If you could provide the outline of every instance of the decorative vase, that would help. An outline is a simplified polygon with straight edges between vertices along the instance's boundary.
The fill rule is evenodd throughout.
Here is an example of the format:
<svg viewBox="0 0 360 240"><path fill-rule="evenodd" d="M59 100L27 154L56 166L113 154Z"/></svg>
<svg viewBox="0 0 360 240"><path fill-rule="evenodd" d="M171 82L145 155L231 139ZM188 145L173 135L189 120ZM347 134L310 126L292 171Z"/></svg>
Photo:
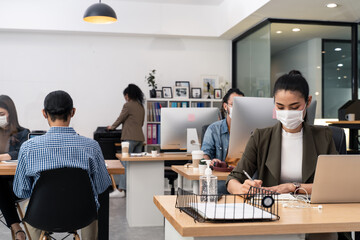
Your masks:
<svg viewBox="0 0 360 240"><path fill-rule="evenodd" d="M151 89L150 92L150 98L156 98L156 90L155 89Z"/></svg>

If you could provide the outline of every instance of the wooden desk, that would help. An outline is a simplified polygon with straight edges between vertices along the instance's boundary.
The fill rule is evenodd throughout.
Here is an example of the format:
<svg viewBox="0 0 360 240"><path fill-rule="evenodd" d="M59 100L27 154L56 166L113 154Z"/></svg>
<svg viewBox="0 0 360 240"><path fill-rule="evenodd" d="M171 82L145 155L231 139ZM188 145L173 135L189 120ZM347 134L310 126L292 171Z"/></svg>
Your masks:
<svg viewBox="0 0 360 240"><path fill-rule="evenodd" d="M105 160L109 174L123 174L125 173L125 169L124 168L118 160ZM16 167L17 167L17 163L5 163L2 161L0 161L0 175L15 175Z"/></svg>
<svg viewBox="0 0 360 240"><path fill-rule="evenodd" d="M328 122L332 126L343 128L348 128L349 130L349 147L350 151L354 151L354 153L359 153L359 146L357 136L358 138L358 131L360 128L360 121L326 121L327 124Z"/></svg>
<svg viewBox="0 0 360 240"><path fill-rule="evenodd" d="M161 154L156 157L149 156L135 157L122 157L121 153L116 155L116 157L122 161L127 161L126 178L127 183L126 202L126 215L128 223L130 227L151 226L163 226L164 222L162 216L153 204L153 195L164 195L164 160L191 160L191 155L181 154Z"/></svg>
<svg viewBox="0 0 360 240"><path fill-rule="evenodd" d="M109 190L107 190L98 196L98 200L100 204L100 207L98 211L98 232L99 240L109 240ZM109 174L125 174L125 169L118 160L105 160ZM17 163L5 163L0 160L0 175L15 175Z"/></svg>
<svg viewBox="0 0 360 240"><path fill-rule="evenodd" d="M360 204L323 204L323 210L311 208L300 209L290 208L283 208L279 203L279 210L280 220L276 221L262 222L224 223L214 224L216 223L195 223L191 217L175 208L176 196L154 196L154 203L166 219L165 226L165 240L172 239L204 239L202 237L211 237L212 240L219 239L253 239L304 239L304 233L311 233L342 232L360 231Z"/></svg>
<svg viewBox="0 0 360 240"><path fill-rule="evenodd" d="M192 167L187 167L179 165L173 165L172 164L171 169L177 173L178 173L178 186L183 189L183 178L193 181L193 192L196 194L200 193L199 192L199 177L203 175L204 174L199 174L199 170L195 171ZM231 173L229 172L224 172L212 171L212 174L218 177L218 180L226 180L228 175Z"/></svg>

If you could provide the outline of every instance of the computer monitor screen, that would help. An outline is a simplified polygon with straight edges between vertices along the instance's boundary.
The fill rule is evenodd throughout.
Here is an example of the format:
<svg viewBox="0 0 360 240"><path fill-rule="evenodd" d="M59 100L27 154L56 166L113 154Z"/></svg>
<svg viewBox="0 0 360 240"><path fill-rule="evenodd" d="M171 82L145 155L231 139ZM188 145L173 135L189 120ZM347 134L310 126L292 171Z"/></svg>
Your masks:
<svg viewBox="0 0 360 240"><path fill-rule="evenodd" d="M42 135L46 133L46 131L39 130L37 131L33 131L28 134L28 139L31 139L38 136Z"/></svg>
<svg viewBox="0 0 360 240"><path fill-rule="evenodd" d="M235 158L240 158L243 153L247 143L251 135L256 128L263 128L272 126L277 123L277 119L273 119L274 99L272 98L244 97L235 97L233 101L233 111L232 115L229 145L228 156Z"/></svg>
<svg viewBox="0 0 360 240"><path fill-rule="evenodd" d="M161 136L160 141L162 150L171 150L186 149L187 145L187 128L196 128L199 137L201 132L202 126L211 124L219 119L219 108L161 108ZM202 141L199 139L200 143Z"/></svg>
<svg viewBox="0 0 360 240"><path fill-rule="evenodd" d="M276 124L277 120L274 114L274 99L272 98L241 97L235 97L233 103L233 111L231 124L231 128L229 144L229 150L228 155L229 157L240 158L244 151L247 143L251 135L256 128L261 128L270 127ZM307 123L313 125L315 117L316 107L317 103L315 99L310 105L307 110Z"/></svg>

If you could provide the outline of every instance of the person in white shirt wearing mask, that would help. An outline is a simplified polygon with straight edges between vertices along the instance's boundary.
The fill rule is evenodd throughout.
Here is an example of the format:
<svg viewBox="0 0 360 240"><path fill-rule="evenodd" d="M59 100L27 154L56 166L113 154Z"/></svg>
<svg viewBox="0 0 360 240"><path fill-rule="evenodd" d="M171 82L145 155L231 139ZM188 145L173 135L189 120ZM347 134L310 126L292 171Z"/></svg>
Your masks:
<svg viewBox="0 0 360 240"><path fill-rule="evenodd" d="M310 105L312 98L309 94L309 87L307 82L299 71L294 70L287 74L281 76L276 82L274 86L274 97L276 116L279 122L272 127L261 129L256 129L248 142L243 155L236 167L229 176L227 180L227 188L230 193L239 194L243 194L248 192L250 186L262 187L280 193L289 193L293 192L304 193L305 189L307 193L311 194L318 154L337 154L330 129L324 126L314 126L306 123L306 109ZM244 174L243 169L251 176L258 170L259 175L258 179L254 181L249 180Z"/></svg>
<svg viewBox="0 0 360 240"><path fill-rule="evenodd" d="M310 105L312 98L309 94L309 87L306 80L299 71L293 70L278 79L275 84L273 93L275 106L276 117L279 121L275 126L262 129L256 129L250 138L245 149L243 156L233 171L229 175L226 183L228 191L233 194L247 194L251 186L260 187L280 193L306 193L311 194L315 171L318 155L325 154L337 154L331 131L328 127L322 126L314 126L306 123L306 110ZM337 239L335 234L308 234L305 239ZM258 172L258 179L250 180L243 171L247 172L249 176L253 176L256 171ZM338 239L350 239L348 233L339 233Z"/></svg>

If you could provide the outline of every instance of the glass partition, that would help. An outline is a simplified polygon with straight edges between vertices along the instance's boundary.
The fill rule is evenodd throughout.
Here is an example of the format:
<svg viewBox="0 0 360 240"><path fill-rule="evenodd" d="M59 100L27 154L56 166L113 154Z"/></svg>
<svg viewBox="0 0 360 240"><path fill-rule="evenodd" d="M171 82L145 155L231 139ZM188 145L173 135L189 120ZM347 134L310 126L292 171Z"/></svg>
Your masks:
<svg viewBox="0 0 360 240"><path fill-rule="evenodd" d="M253 33L238 41L233 45L235 54L235 76L236 86L248 96L259 97L270 97L271 93L270 92L270 24L267 24Z"/></svg>

